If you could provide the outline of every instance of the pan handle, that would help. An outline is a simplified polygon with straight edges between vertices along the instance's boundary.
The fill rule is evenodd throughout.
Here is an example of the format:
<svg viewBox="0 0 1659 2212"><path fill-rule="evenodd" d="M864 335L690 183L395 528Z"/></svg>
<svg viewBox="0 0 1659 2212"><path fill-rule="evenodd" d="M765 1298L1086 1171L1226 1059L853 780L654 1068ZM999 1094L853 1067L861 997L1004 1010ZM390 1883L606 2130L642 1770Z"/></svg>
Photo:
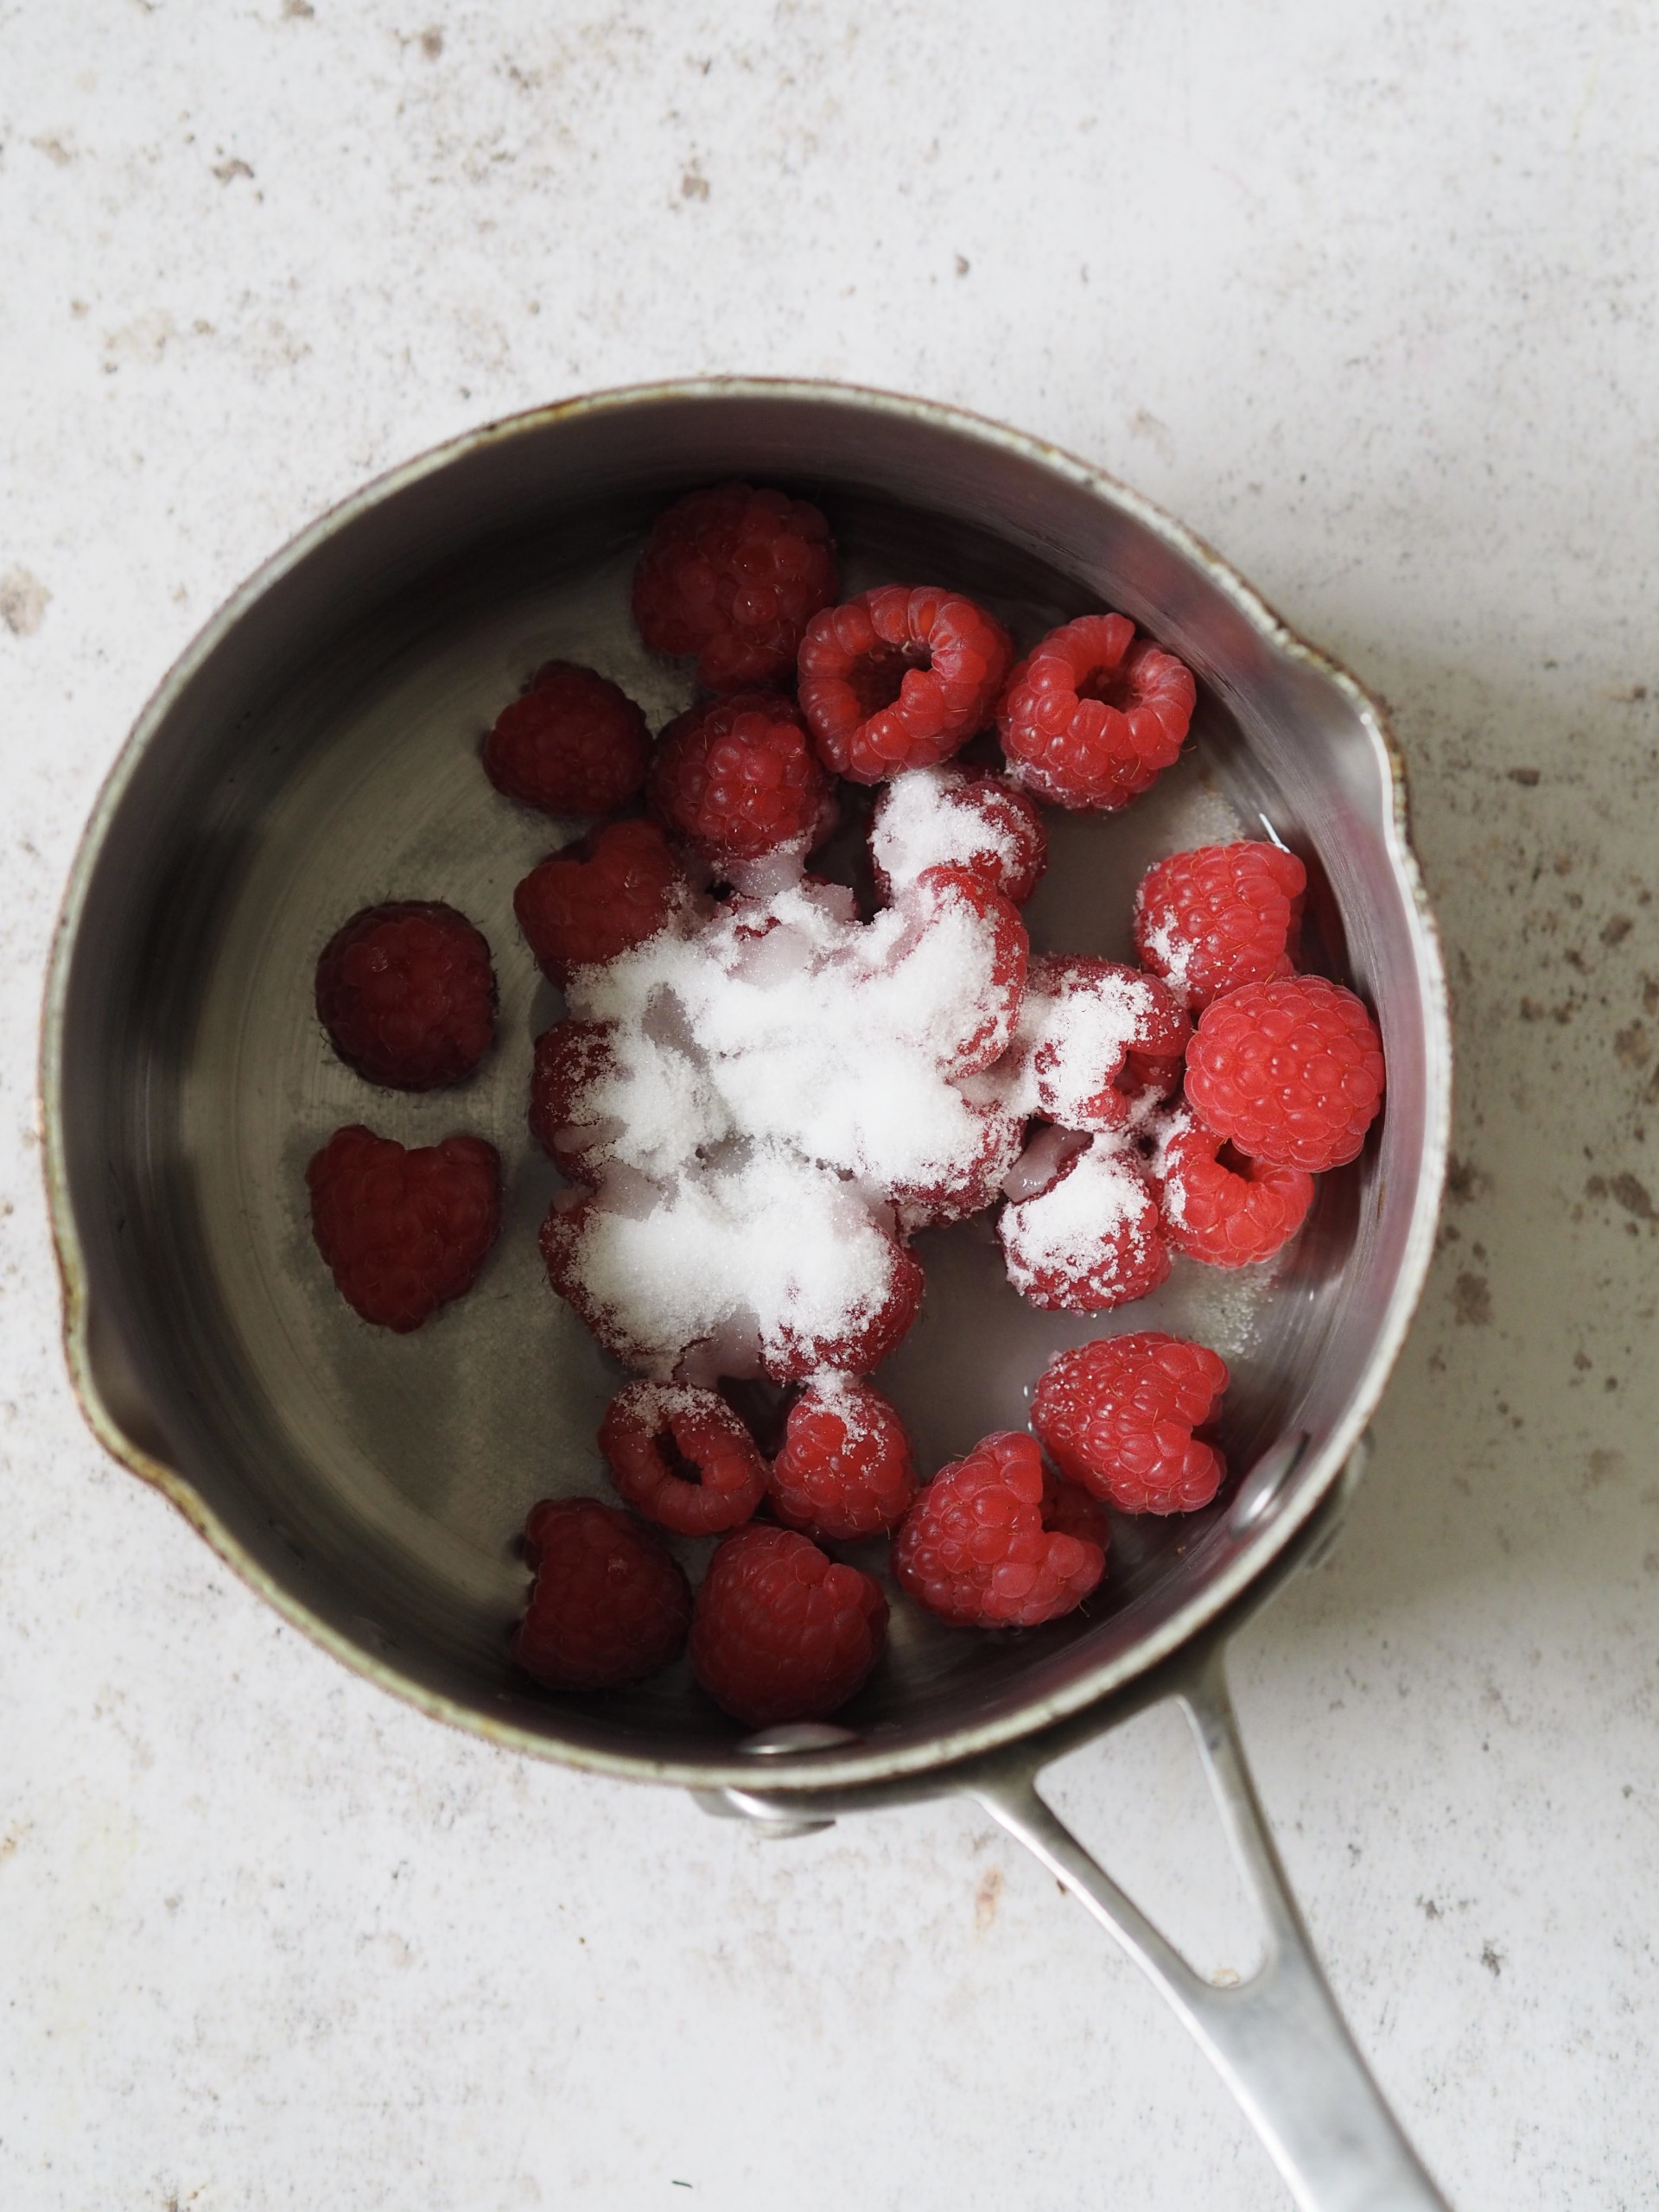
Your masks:
<svg viewBox="0 0 1659 2212"><path fill-rule="evenodd" d="M1247 1765L1217 1646L1201 1659L1176 1692L1192 1722L1201 1759L1236 1861L1266 1922L1267 1953L1259 1971L1243 1986L1217 1987L1199 1976L1061 1822L1037 1791L1033 1769L982 1772L970 1792L993 1817L1083 1902L1164 1995L1222 2075L1268 2150L1304 2212L1449 2212L1449 2208L1387 2107L1335 2004L1287 1881Z"/></svg>

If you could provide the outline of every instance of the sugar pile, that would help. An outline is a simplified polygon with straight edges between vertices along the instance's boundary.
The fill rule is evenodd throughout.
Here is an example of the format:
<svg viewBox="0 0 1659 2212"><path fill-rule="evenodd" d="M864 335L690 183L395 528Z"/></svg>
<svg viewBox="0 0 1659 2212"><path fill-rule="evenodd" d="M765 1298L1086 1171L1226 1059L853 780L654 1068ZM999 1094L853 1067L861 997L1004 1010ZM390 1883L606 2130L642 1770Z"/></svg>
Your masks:
<svg viewBox="0 0 1659 2212"><path fill-rule="evenodd" d="M603 965L577 969L566 990L570 1015L597 1028L601 1041L575 1091L561 1145L580 1144L596 1189L570 1204L550 1232L573 1302L626 1363L657 1378L810 1371L841 1363L920 1287L918 1272L896 1240L895 1199L956 1189L1007 1165L1020 1147L1023 1119L990 1096L967 1096L962 1084L1002 1056L1013 1034L1023 980L1024 937L1011 908L963 878L933 875L911 886L867 925L841 887L800 880L764 896L690 909L680 924Z"/></svg>

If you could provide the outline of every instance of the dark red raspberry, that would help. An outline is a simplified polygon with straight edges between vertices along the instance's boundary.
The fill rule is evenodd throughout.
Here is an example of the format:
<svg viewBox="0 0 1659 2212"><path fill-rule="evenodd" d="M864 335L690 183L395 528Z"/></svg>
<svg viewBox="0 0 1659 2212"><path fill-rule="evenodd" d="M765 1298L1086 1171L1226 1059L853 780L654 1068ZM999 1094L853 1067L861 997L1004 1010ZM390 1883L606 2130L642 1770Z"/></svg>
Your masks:
<svg viewBox="0 0 1659 2212"><path fill-rule="evenodd" d="M341 1059L370 1083L409 1091L454 1085L473 1073L493 1041L497 993L488 944L479 931L455 909L440 902L397 902L362 910L333 936L318 960L315 987L317 1013Z"/></svg>
<svg viewBox="0 0 1659 2212"><path fill-rule="evenodd" d="M792 1530L755 1525L728 1538L717 1550L697 1595L690 1639L692 1669L703 1688L724 1711L752 1728L830 1717L861 1687L880 1653L889 1609L874 1579L849 1565L834 1563L806 1536Z"/></svg>
<svg viewBox="0 0 1659 2212"><path fill-rule="evenodd" d="M1185 1090L1188 1103L1206 1126L1233 1142L1246 1157L1267 1166L1298 1166L1315 1174L1357 1158L1381 1103L1386 1077L1380 1038L1367 1010L1354 994L1319 976L1305 976L1245 986L1213 1002L1203 1014L1186 1053Z"/></svg>
<svg viewBox="0 0 1659 2212"><path fill-rule="evenodd" d="M1135 1159L1104 1136L1095 1136L1081 1149L1057 1160L1054 1178L1034 1195L1009 1200L996 1224L1010 1282L1031 1304L1047 1310L1087 1313L1106 1310L1146 1295L1166 1278L1171 1265L1159 1210Z"/></svg>
<svg viewBox="0 0 1659 2212"><path fill-rule="evenodd" d="M1100 1339L1055 1355L1046 1365L1033 1396L1031 1421L1065 1475L1125 1512L1166 1514L1194 1510L1213 1498L1224 1475L1224 1461L1214 1446L1193 1439L1193 1429L1211 1420L1230 1382L1226 1363L1207 1348L1158 1332Z"/></svg>
<svg viewBox="0 0 1659 2212"><path fill-rule="evenodd" d="M967 1101L982 1127L982 1138L973 1154L927 1180L893 1186L887 1192L902 1229L908 1235L924 1228L943 1226L967 1218L998 1202L1003 1179L1022 1153L1026 1121L995 1101Z"/></svg>
<svg viewBox="0 0 1659 2212"><path fill-rule="evenodd" d="M358 1124L338 1129L307 1166L314 1236L342 1296L365 1320L403 1334L418 1327L440 1306L471 1288L495 1240L500 1224L500 1163L494 1147L476 1137L455 1135L432 1147L409 1149Z"/></svg>
<svg viewBox="0 0 1659 2212"><path fill-rule="evenodd" d="M1046 1467L1042 1513L1044 1526L1052 1532L1066 1535L1098 1547L1104 1557L1109 1554L1111 1529L1109 1517L1103 1503L1083 1486L1058 1477L1052 1468Z"/></svg>
<svg viewBox="0 0 1659 2212"><path fill-rule="evenodd" d="M1135 941L1145 967L1166 979L1177 1000L1197 1012L1216 997L1250 982L1278 979L1293 974L1306 870L1297 856L1269 842L1247 841L1177 853L1147 870L1137 891L1134 917Z"/></svg>
<svg viewBox="0 0 1659 2212"><path fill-rule="evenodd" d="M1178 757L1197 700L1193 678L1183 663L1146 639L1135 641L1133 625L1121 614L1083 616L1052 632L1013 671L998 709L999 735L1014 778L1039 797L1067 809L1117 810L1146 789Z"/></svg>
<svg viewBox="0 0 1659 2212"><path fill-rule="evenodd" d="M534 1140L571 1181L594 1184L619 1128L614 1116L596 1117L588 1101L589 1090L613 1071L614 1058L611 1045L613 1024L559 1020L536 1039L528 1121Z"/></svg>
<svg viewBox="0 0 1659 2212"><path fill-rule="evenodd" d="M668 925L685 897L686 880L657 824L640 819L613 823L543 861L514 890L514 908L521 930L540 966L551 981L562 987L575 967L607 961L655 935Z"/></svg>
<svg viewBox="0 0 1659 2212"><path fill-rule="evenodd" d="M1030 798L1001 777L969 774L956 765L912 770L893 779L882 791L870 821L870 850L877 891L887 899L931 866L958 867L981 877L1016 905L1022 905L1032 896L1046 868L1047 839L1039 810Z"/></svg>
<svg viewBox="0 0 1659 2212"><path fill-rule="evenodd" d="M798 693L802 709L825 766L859 784L876 784L906 768L932 766L949 758L988 721L1014 654L1012 640L998 620L969 600L937 588L887 586L813 615L800 646Z"/></svg>
<svg viewBox="0 0 1659 2212"><path fill-rule="evenodd" d="M1160 1088L1178 1077L1191 1024L1160 980L1096 956L1062 953L1041 956L1031 961L1015 1046L1025 1057L1029 1094L1019 1102L1066 1128L1107 1132L1125 1127L1139 1094L1153 1085L1155 1068Z"/></svg>
<svg viewBox="0 0 1659 2212"><path fill-rule="evenodd" d="M918 1009L917 1042L936 1053L945 1073L960 1077L987 1069L1006 1052L1014 1033L1025 989L1030 942L1018 908L982 878L960 867L928 868L894 902L912 923L898 958L925 987L926 1004Z"/></svg>
<svg viewBox="0 0 1659 2212"><path fill-rule="evenodd" d="M750 1519L766 1491L766 1465L741 1420L716 1392L685 1385L636 1382L625 1385L607 1407L598 1437L619 1492L639 1513L683 1535L703 1535L730 1529Z"/></svg>
<svg viewBox="0 0 1659 2212"><path fill-rule="evenodd" d="M1183 1116L1160 1149L1156 1169L1166 1238L1175 1249L1209 1264L1233 1268L1270 1258L1297 1233L1308 1211L1314 1188L1313 1177L1302 1168L1270 1166L1237 1156L1236 1167L1221 1161L1223 1139Z"/></svg>
<svg viewBox="0 0 1659 2212"><path fill-rule="evenodd" d="M917 1478L908 1440L899 1414L886 1399L861 1382L828 1376L809 1385L790 1411L783 1448L773 1462L768 1493L778 1518L818 1538L846 1541L893 1528L903 1516L915 1495Z"/></svg>
<svg viewBox="0 0 1659 2212"><path fill-rule="evenodd" d="M758 857L786 844L806 848L819 830L829 787L795 704L778 693L748 691L706 702L676 718L663 733L649 775L649 804L656 819L694 851L717 864Z"/></svg>
<svg viewBox="0 0 1659 2212"><path fill-rule="evenodd" d="M1022 1432L988 1436L962 1460L946 1465L921 1492L899 1532L893 1548L893 1567L902 1586L930 1611L953 1624L1001 1627L1034 1625L1069 1613L1098 1585L1105 1568L1103 1543L1045 1523L1046 1495L1061 1504L1034 1438Z"/></svg>
<svg viewBox="0 0 1659 2212"><path fill-rule="evenodd" d="M691 493L666 511L654 524L639 559L633 583L632 612L642 638L650 649L673 657L697 655L696 677L709 690L727 690L785 679L791 674L808 619L834 599L836 585L835 550L825 518L817 507L776 491L731 482Z"/></svg>
<svg viewBox="0 0 1659 2212"><path fill-rule="evenodd" d="M484 742L482 759L486 772L497 789L520 804L555 816L594 816L609 813L635 797L644 785L652 749L644 712L617 685L585 665L552 660L538 671L528 692L503 709Z"/></svg>
<svg viewBox="0 0 1659 2212"><path fill-rule="evenodd" d="M588 1690L614 1688L645 1679L675 1658L685 1644L693 1607L687 1576L653 1533L626 1512L592 1498L542 1501L531 1509L524 1528L524 1554L536 1576L524 1619L512 1640L512 1658L523 1671L548 1687Z"/></svg>

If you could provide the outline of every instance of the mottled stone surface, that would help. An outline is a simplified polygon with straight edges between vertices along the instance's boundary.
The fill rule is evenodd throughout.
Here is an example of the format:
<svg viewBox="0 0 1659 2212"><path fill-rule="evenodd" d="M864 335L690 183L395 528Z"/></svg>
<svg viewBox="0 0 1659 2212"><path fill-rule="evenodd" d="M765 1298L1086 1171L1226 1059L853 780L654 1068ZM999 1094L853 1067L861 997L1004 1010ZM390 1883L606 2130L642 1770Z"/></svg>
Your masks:
<svg viewBox="0 0 1659 2212"><path fill-rule="evenodd" d="M1569 5L996 7L390 5L386 0L16 0L0 9L1 684L4 690L0 1081L0 2200L22 2212L633 2205L1268 2208L1284 2201L1262 2156L1174 2022L1052 1884L962 1807L918 1808L780 1847L706 1821L683 1800L578 1780L452 1736L369 1689L274 1621L160 1500L99 1457L66 1391L34 1131L34 1022L54 905L95 787L149 688L232 584L321 508L391 461L486 416L582 389L679 371L818 372L930 393L1016 421L1112 467L1183 516L1394 705L1451 960L1461 1047L1457 1166L1435 1277L1378 1425L1379 1453L1339 1550L1250 1632L1236 1675L1262 1787L1338 1990L1407 2120L1460 2206L1548 2209L1645 2203L1658 2151L1651 1920L1659 1871L1654 1319L1659 1300L1659 658L1653 101L1659 30L1643 10ZM1246 1963L1243 1925L1199 1893L1217 1853L1179 1725L1166 1713L1069 1763L1058 1797L1211 1967Z"/></svg>

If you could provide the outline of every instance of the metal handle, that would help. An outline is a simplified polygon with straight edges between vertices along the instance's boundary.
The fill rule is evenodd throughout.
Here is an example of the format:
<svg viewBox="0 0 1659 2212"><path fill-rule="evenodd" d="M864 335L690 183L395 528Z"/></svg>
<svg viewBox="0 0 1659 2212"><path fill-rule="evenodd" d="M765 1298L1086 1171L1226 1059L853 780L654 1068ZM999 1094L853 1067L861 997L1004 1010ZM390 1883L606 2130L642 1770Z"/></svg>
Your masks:
<svg viewBox="0 0 1659 2212"><path fill-rule="evenodd" d="M1067 1829L1037 1792L1034 1770L987 1771L975 1778L971 1793L993 1817L1071 1890L1161 1992L1228 2082L1305 2212L1447 2212L1449 2208L1387 2107L1335 2005L1285 1877L1246 1764L1217 1645L1178 1688L1234 1855L1267 1923L1267 1955L1255 1975L1242 1986L1217 1987L1200 1977Z"/></svg>

